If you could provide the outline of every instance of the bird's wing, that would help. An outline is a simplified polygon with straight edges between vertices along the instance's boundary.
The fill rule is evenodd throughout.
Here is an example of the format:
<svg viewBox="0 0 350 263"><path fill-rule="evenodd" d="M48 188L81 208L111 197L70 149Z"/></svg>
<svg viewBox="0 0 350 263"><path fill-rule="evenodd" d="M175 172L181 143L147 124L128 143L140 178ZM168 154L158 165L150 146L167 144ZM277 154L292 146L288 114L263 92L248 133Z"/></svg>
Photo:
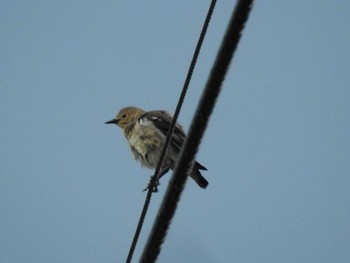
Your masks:
<svg viewBox="0 0 350 263"><path fill-rule="evenodd" d="M140 118L145 118L151 121L158 130L159 130L166 136L170 128L171 124L172 118L167 112L163 111L151 111L146 113ZM175 127L171 142L172 146L179 151L180 151L181 148L184 142L186 136L181 126L177 123Z"/></svg>

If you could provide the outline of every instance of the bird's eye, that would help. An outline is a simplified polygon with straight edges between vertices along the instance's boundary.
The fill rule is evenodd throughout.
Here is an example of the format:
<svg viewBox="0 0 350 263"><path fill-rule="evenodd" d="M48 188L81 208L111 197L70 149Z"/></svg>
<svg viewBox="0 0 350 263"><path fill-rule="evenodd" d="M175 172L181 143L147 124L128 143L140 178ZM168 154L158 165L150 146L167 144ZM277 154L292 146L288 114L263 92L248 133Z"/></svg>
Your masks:
<svg viewBox="0 0 350 263"><path fill-rule="evenodd" d="M125 118L127 117L127 114L124 114L120 117Z"/></svg>

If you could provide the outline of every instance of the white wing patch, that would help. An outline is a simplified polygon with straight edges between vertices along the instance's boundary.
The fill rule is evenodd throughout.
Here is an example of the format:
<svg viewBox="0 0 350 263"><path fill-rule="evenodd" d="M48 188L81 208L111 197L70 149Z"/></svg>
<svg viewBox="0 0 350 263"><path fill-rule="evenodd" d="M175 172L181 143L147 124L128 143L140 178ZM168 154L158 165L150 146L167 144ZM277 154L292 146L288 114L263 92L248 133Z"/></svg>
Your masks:
<svg viewBox="0 0 350 263"><path fill-rule="evenodd" d="M151 119L154 120L160 120L162 119L156 116L151 116Z"/></svg>

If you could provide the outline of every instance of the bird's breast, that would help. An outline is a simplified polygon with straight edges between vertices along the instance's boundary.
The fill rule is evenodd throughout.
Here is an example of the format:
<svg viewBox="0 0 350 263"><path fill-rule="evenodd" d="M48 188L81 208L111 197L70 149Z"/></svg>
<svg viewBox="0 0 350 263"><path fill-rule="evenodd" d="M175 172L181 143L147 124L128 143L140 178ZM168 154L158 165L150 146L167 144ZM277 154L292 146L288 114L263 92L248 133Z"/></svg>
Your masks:
<svg viewBox="0 0 350 263"><path fill-rule="evenodd" d="M154 127L150 121L139 121L134 123L133 127L125 131L125 135L127 139L135 158L141 160L139 161L145 160L151 156L154 161L157 161L156 158L160 153L162 149L165 140L165 136Z"/></svg>

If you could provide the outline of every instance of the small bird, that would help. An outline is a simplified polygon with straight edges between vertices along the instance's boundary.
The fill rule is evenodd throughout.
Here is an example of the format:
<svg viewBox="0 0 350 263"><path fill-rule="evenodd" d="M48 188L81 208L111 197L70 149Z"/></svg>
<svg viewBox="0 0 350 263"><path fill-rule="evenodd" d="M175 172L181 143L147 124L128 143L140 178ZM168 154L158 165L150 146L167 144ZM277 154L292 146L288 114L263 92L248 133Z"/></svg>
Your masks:
<svg viewBox="0 0 350 263"><path fill-rule="evenodd" d="M154 169L156 168L172 121L172 117L165 111L160 110L147 112L139 108L133 107L125 107L120 110L114 119L106 122L105 124L116 124L122 129L135 159L139 161L143 167ZM181 125L176 123L175 129L162 165L159 177L159 179L171 169L173 170L186 136ZM206 188L208 185L208 181L201 175L200 170L207 170L206 168L196 161L195 160L190 177L202 188Z"/></svg>

